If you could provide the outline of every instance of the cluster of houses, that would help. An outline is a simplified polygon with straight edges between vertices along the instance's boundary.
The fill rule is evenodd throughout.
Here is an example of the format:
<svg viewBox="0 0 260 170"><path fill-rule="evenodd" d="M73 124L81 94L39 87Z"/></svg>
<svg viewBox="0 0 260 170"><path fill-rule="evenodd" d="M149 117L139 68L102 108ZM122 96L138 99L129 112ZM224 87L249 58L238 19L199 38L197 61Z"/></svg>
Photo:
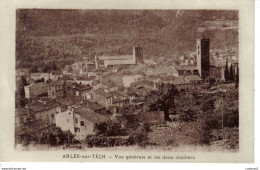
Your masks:
<svg viewBox="0 0 260 170"><path fill-rule="evenodd" d="M81 61L70 66L66 66L62 72L56 73L32 73L27 78L29 85L24 87L25 97L28 101L25 107L16 107L15 118L16 136L32 133L38 135L43 135L50 132L52 128L59 127L65 131L69 130L79 140L84 140L87 135L94 133L94 126L99 123L108 122L121 116L119 110L131 107L135 108L132 115L141 114L137 111L141 109L150 93L155 90L159 90L161 86L168 84L173 85L180 91L185 91L198 90L203 79L201 75L208 71L206 67L198 68L199 64L193 65L162 66L151 67L142 73L130 72L131 73L118 72L119 66L144 64L142 56L142 51L140 47L133 47L133 56L126 56L117 58L116 56L105 56L95 57L95 63L90 62L85 57ZM164 123L164 113L161 111L152 111L154 112L141 113L142 120L144 120L151 124L160 124ZM217 66L213 66L215 69L220 68ZM206 56L201 56L202 60ZM194 63L200 63L201 61L197 61ZM222 79L222 74L218 77ZM127 122L131 124L136 122ZM121 126L125 125L124 121Z"/></svg>

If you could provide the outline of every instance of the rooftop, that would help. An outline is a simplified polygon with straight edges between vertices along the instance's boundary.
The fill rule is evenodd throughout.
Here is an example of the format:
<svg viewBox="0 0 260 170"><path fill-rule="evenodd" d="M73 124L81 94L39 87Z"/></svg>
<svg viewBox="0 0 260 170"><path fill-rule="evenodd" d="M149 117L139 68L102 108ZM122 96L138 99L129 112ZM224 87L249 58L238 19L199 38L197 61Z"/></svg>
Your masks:
<svg viewBox="0 0 260 170"><path fill-rule="evenodd" d="M100 88L94 91L97 93L97 94L102 96L106 98L114 96L112 94L108 93L107 93L102 89Z"/></svg>
<svg viewBox="0 0 260 170"><path fill-rule="evenodd" d="M84 118L93 123L99 123L106 122L110 120L108 116L99 114L93 111L92 110L85 107L81 107L79 108L75 108L75 113L77 113Z"/></svg>
<svg viewBox="0 0 260 170"><path fill-rule="evenodd" d="M98 60L124 60L133 59L133 55L125 55L111 56L104 55L102 56L98 56Z"/></svg>
<svg viewBox="0 0 260 170"><path fill-rule="evenodd" d="M59 107L59 104L53 101L48 101L45 103L46 102L42 102L36 101L38 102L34 102L30 104L28 108L34 112L41 112L47 110L53 109L54 108Z"/></svg>
<svg viewBox="0 0 260 170"><path fill-rule="evenodd" d="M61 81L52 81L47 85L52 86L63 86L64 83Z"/></svg>
<svg viewBox="0 0 260 170"><path fill-rule="evenodd" d="M179 76L181 77L178 77L171 82L175 85L191 84L191 82L183 76Z"/></svg>
<svg viewBox="0 0 260 170"><path fill-rule="evenodd" d="M92 87L88 85L84 85L76 84L75 86L75 90L76 89L80 91L83 91L92 89Z"/></svg>
<svg viewBox="0 0 260 170"><path fill-rule="evenodd" d="M15 115L16 117L24 115L27 115L29 112L29 110L25 108L19 107L20 108L15 108Z"/></svg>
<svg viewBox="0 0 260 170"><path fill-rule="evenodd" d="M201 81L202 80L201 77L200 77L197 75L188 75L183 77L192 82L193 81ZM181 76L180 75L180 77L181 77Z"/></svg>
<svg viewBox="0 0 260 170"><path fill-rule="evenodd" d="M181 70L189 71L190 70L195 70L198 68L195 66L186 65L180 66L181 65L176 65L175 67L178 71Z"/></svg>
<svg viewBox="0 0 260 170"><path fill-rule="evenodd" d="M96 102L93 102L88 100L84 103L82 104L84 105L88 105L85 107L87 107L95 111L103 109L105 109L105 107L101 105Z"/></svg>
<svg viewBox="0 0 260 170"><path fill-rule="evenodd" d="M109 65L121 65L132 64L130 65L134 64L135 64L135 63L134 59L128 59L120 60L122 59L118 60L106 60L104 61L104 65L108 66Z"/></svg>

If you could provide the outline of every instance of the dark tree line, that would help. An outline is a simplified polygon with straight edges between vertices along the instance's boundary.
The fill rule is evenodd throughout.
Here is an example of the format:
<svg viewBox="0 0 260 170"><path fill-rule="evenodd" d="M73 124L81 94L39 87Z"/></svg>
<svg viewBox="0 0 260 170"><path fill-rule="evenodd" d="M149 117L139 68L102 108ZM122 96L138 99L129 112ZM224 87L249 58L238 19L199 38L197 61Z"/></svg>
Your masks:
<svg viewBox="0 0 260 170"><path fill-rule="evenodd" d="M146 97L146 101L143 110L144 112L149 111L164 111L165 119L165 120L170 121L169 114L171 109L172 110L174 107L174 100L177 95L178 95L178 91L176 89L174 85L167 85L160 87L161 88L157 91L153 91Z"/></svg>
<svg viewBox="0 0 260 170"><path fill-rule="evenodd" d="M238 87L239 79L239 68L237 67L235 71L233 64L231 63L230 67L228 67L228 60L226 60L226 63L224 73L225 81L228 82L235 82Z"/></svg>

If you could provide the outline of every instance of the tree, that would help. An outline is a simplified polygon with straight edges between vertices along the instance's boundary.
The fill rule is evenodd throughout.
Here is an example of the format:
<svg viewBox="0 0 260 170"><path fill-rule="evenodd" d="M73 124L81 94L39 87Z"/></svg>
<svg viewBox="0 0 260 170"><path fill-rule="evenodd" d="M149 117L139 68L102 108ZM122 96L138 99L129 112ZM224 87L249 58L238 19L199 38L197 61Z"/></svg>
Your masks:
<svg viewBox="0 0 260 170"><path fill-rule="evenodd" d="M206 102L204 103L202 107L203 113L201 116L201 118L199 121L198 126L199 132L201 135L200 142L203 144L209 144L211 138L210 134L213 129L216 129L220 127L220 125L217 118L216 118L214 110L215 110L215 99L211 97L207 100L206 98L205 100Z"/></svg>
<svg viewBox="0 0 260 170"><path fill-rule="evenodd" d="M35 64L34 66L31 70L32 73L37 73L38 72L38 68Z"/></svg>
<svg viewBox="0 0 260 170"><path fill-rule="evenodd" d="M178 93L174 85L166 85L161 87L160 87L159 91L153 91L146 97L146 101L144 107L144 111L155 111L159 110L164 111L165 119L165 120L170 121L169 114L170 109L174 107L174 101L175 97Z"/></svg>
<svg viewBox="0 0 260 170"><path fill-rule="evenodd" d="M51 145L56 145L71 144L75 142L74 137L74 135L69 131L62 131L60 128L56 127L50 134L49 141Z"/></svg>
<svg viewBox="0 0 260 170"><path fill-rule="evenodd" d="M239 84L239 68L237 66L237 69L235 79L236 88L238 88Z"/></svg>
<svg viewBox="0 0 260 170"><path fill-rule="evenodd" d="M63 98L66 98L67 93L66 80L63 84Z"/></svg>
<svg viewBox="0 0 260 170"><path fill-rule="evenodd" d="M226 82L229 81L229 73L228 64L228 60L226 60L226 63L224 73L225 80Z"/></svg>
<svg viewBox="0 0 260 170"><path fill-rule="evenodd" d="M180 116L179 120L182 122L191 122L196 120L197 119L197 115L193 110L189 109L187 110L186 111L181 113Z"/></svg>
<svg viewBox="0 0 260 170"><path fill-rule="evenodd" d="M55 71L58 69L56 64L53 60L52 69Z"/></svg>
<svg viewBox="0 0 260 170"><path fill-rule="evenodd" d="M149 140L147 133L149 132L150 128L148 124L144 123L142 124L139 126L138 126L136 130L131 133L130 134L129 136L131 137L129 138L133 143L137 144L142 147L144 147L148 144Z"/></svg>
<svg viewBox="0 0 260 170"><path fill-rule="evenodd" d="M25 76L22 76L19 83L19 87L18 91L20 99L19 98L19 103L21 107L24 107L25 105L25 92L24 88L27 84L27 80L26 80Z"/></svg>
<svg viewBox="0 0 260 170"><path fill-rule="evenodd" d="M105 122L99 123L94 125L94 131L96 136L100 136L98 135L105 136L122 136L126 134L124 130L122 129L120 124L116 122L112 122L114 121L110 122Z"/></svg>
<svg viewBox="0 0 260 170"><path fill-rule="evenodd" d="M229 74L229 79L232 83L234 80L234 74L233 65L231 63Z"/></svg>
<svg viewBox="0 0 260 170"><path fill-rule="evenodd" d="M44 66L43 72L47 72L51 69L50 65L46 64L48 65Z"/></svg>

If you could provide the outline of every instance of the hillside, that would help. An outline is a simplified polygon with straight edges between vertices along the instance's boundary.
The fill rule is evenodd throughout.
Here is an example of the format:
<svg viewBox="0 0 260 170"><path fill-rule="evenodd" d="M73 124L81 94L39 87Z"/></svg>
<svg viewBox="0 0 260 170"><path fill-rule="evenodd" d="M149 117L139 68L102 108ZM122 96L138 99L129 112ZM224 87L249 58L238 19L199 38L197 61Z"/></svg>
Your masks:
<svg viewBox="0 0 260 170"><path fill-rule="evenodd" d="M83 56L93 59L94 55L109 54L132 54L132 46L138 44L143 47L145 58L157 57L161 56L166 57L174 57L186 51L193 51L195 47L195 39L203 35L211 39L211 49L221 48L237 47L238 43L238 31L229 25L221 24L217 21L225 21L238 22L238 13L235 11L198 11L156 10L42 10L17 10L16 52L17 68L30 68L34 62L40 67L53 61L57 61L59 66L62 67L79 59ZM208 25L217 25L215 29L208 29Z"/></svg>

